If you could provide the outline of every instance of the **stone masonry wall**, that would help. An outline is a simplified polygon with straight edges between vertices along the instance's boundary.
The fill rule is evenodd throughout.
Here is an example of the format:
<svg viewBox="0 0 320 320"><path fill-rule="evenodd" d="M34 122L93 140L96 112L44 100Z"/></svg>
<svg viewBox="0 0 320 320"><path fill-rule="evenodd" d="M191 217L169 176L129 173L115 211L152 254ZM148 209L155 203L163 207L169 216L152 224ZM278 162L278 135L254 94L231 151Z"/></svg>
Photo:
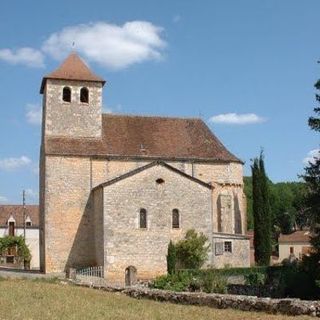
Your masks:
<svg viewBox="0 0 320 320"><path fill-rule="evenodd" d="M172 171L159 165L141 172L135 175L115 183L104 188L105 234L106 261L105 274L108 282L123 283L126 267L133 265L137 270L137 278L142 279L149 279L166 272L166 261L167 247L170 239L177 240L183 238L186 231L192 228L204 233L210 240L212 232L211 209L211 190ZM139 229L139 209L144 207L147 211L147 229ZM180 211L180 229L172 229L172 211L176 207ZM165 182L161 184L156 183L157 178L162 178ZM211 251L208 259L211 260Z"/></svg>
<svg viewBox="0 0 320 320"><path fill-rule="evenodd" d="M250 267L250 247L249 240L245 238L240 236L220 234L213 234L213 267L218 268L231 267L229 266L236 267ZM226 241L231 242L232 252L227 252L223 249ZM222 251L220 250L222 246Z"/></svg>
<svg viewBox="0 0 320 320"><path fill-rule="evenodd" d="M104 260L105 254L104 255L105 250L104 245L104 219L103 196L103 189L101 188L94 191L92 196L93 198L93 228L95 255L95 261L98 266L104 266L105 264Z"/></svg>
<svg viewBox="0 0 320 320"><path fill-rule="evenodd" d="M101 120L102 92L102 84L97 82L69 81L47 79L44 97L45 101L45 136L61 136L84 137L93 137L97 138L101 137L101 128L102 124ZM89 89L89 103L80 103L80 90L83 86ZM69 87L72 92L71 102L64 102L62 99L62 91L65 86Z"/></svg>
<svg viewBox="0 0 320 320"><path fill-rule="evenodd" d="M45 250L46 272L62 272L68 267L93 265L95 262L95 254L93 237L92 206L92 200L90 196L91 189L90 184L90 160L87 158L73 158L50 156L46 156L46 170L45 177L46 181L45 198L46 203L44 215L45 219Z"/></svg>
<svg viewBox="0 0 320 320"><path fill-rule="evenodd" d="M41 177L43 181L41 185L46 187L41 187L42 201L45 205L41 215L44 219L40 230L45 230L45 237L41 237L42 270L46 264L46 272L61 272L68 266L86 266L99 264L103 262L95 253L100 250L97 238L101 238L98 231L92 226L93 213L93 203L90 194L91 189L95 186L146 164L146 161L121 161L101 159L93 159L82 157L69 157L47 156L43 164ZM195 176L206 182L216 179L221 182L227 173L232 173L229 180L240 184L224 186L213 181L214 189L211 197L206 205L212 207L210 219L213 221L209 224L217 233L217 203L219 194L225 190L234 199L238 198L238 203L240 218L240 232L236 232L236 220L234 215L228 220L230 233L244 234L245 230L244 220L245 212L241 209L243 205L243 190L239 180L242 175L242 166L238 164L213 164L209 165L173 162L169 163L189 174L193 172ZM174 230L172 236L175 240L183 237L182 230ZM176 198L186 199L183 193L179 192ZM126 188L124 184L123 195L127 194ZM232 211L234 212L235 204L233 199L232 206ZM193 220L190 220L189 227L193 226ZM173 206L174 202L166 204ZM203 174L197 176L196 172ZM197 165L202 171L197 170ZM144 191L149 191L145 187ZM180 179L183 177L177 175ZM231 169L227 169L229 165Z"/></svg>

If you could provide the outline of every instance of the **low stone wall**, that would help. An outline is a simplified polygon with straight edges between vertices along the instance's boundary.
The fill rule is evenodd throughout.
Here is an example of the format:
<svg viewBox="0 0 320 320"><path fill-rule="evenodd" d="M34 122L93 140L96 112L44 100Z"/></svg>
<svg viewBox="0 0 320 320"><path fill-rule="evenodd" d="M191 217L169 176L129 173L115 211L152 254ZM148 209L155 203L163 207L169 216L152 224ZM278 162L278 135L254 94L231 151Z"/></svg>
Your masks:
<svg viewBox="0 0 320 320"><path fill-rule="evenodd" d="M299 315L307 315L315 317L320 317L320 301L306 301L298 299L281 299L261 298L253 296L249 296L222 294L191 293L187 292L175 292L163 290L144 288L132 287L128 288L117 288L105 286L95 286L94 284L76 283L77 284L111 292L120 292L128 296L138 299L147 299L189 305L193 305L204 306L221 309L225 309L230 308L245 311L252 311L276 314L276 313L294 316Z"/></svg>

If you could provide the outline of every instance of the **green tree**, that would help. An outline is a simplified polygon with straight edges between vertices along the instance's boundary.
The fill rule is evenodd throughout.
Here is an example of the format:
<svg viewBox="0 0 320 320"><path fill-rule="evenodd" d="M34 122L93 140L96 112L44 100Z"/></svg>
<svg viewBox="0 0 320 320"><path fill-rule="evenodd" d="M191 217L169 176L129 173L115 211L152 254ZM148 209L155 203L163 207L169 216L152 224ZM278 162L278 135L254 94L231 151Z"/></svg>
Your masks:
<svg viewBox="0 0 320 320"><path fill-rule="evenodd" d="M309 258L305 259L305 265L318 283L320 282L320 151L309 164L305 169L305 173L303 177L306 183L307 187L307 194L305 200L307 207L307 212L310 219L311 226L314 234L311 239L311 243L313 247L313 252ZM320 108L318 107L313 110L316 114L316 117L310 117L308 121L309 127L317 132L320 132ZM320 90L320 80L319 79L315 85L316 90ZM320 95L316 93L316 100L320 103Z"/></svg>
<svg viewBox="0 0 320 320"><path fill-rule="evenodd" d="M170 241L168 246L167 261L167 273L171 275L175 273L176 265L176 250L175 246L172 241Z"/></svg>
<svg viewBox="0 0 320 320"><path fill-rule="evenodd" d="M251 167L252 171L252 191L254 226L254 238L255 256L255 260L258 265L269 265L270 261L271 251L271 212L269 198L269 191L268 180L265 172L264 163L264 159L262 151L259 158L255 158Z"/></svg>
<svg viewBox="0 0 320 320"><path fill-rule="evenodd" d="M176 245L176 254L179 265L181 268L190 269L199 269L207 259L209 249L209 245L207 243L208 238L202 233L198 234L193 228L187 231L184 239L179 241Z"/></svg>

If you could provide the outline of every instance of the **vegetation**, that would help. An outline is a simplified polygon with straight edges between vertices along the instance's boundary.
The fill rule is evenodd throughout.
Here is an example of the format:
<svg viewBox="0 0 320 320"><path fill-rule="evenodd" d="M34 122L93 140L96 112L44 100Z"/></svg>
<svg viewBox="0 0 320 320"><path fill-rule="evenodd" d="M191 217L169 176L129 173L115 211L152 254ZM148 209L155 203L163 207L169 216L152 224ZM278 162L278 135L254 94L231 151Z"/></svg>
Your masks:
<svg viewBox="0 0 320 320"><path fill-rule="evenodd" d="M252 312L245 312L234 310L223 310L206 307L179 305L168 303L145 300L138 300L122 295L86 288L55 284L43 282L34 282L26 280L5 280L0 282L0 297L1 319L31 319L36 320L49 319L53 320L76 319L89 319L140 320L158 319L175 320L213 319L218 320L237 320L246 319L251 320L255 319L268 320L283 320L290 319L293 317ZM307 320L312 318L305 316L297 316L295 320Z"/></svg>
<svg viewBox="0 0 320 320"><path fill-rule="evenodd" d="M198 234L193 228L187 231L184 239L177 242L175 246L176 251L177 263L179 267L185 269L199 269L207 259L209 249L209 245L206 244L208 239L203 233Z"/></svg>
<svg viewBox="0 0 320 320"><path fill-rule="evenodd" d="M170 275L164 275L156 278L152 285L153 288L168 290L177 291L177 292L184 291L202 291L208 293L227 293L227 286L226 277L212 269L207 271L194 273L193 270L182 270L174 274Z"/></svg>
<svg viewBox="0 0 320 320"><path fill-rule="evenodd" d="M305 199L307 206L307 214L310 220L311 225L314 235L311 240L312 245L314 250L310 257L305 258L304 265L306 269L313 277L320 287L320 284L320 213L320 157L318 153L318 156L314 158L314 161L309 162L309 165L305 169L305 174L303 177L307 186L307 194ZM320 133L320 107L316 107L314 111L318 117L310 117L308 123L311 129L316 131ZM316 90L320 90L320 80L319 79L315 85ZM316 98L319 103L320 101L320 95L316 93Z"/></svg>
<svg viewBox="0 0 320 320"><path fill-rule="evenodd" d="M168 246L167 261L167 271L170 275L175 273L176 265L176 250L175 246L172 241L170 241Z"/></svg>
<svg viewBox="0 0 320 320"><path fill-rule="evenodd" d="M1 238L0 239L0 255L4 255L9 248L16 247L17 249L17 254L22 260L26 261L30 261L31 259L31 254L29 249L25 242L24 238L21 236L5 236Z"/></svg>
<svg viewBox="0 0 320 320"><path fill-rule="evenodd" d="M272 221L272 230L276 239L279 233L279 232L286 233L291 233L294 227L299 229L308 226L308 218L306 214L306 205L304 200L307 189L306 184L302 182L286 182L274 183L268 179L268 183L270 195L270 202ZM248 229L253 231L254 225L253 219L252 196L252 177L244 177L244 189L247 200L247 209Z"/></svg>
<svg viewBox="0 0 320 320"><path fill-rule="evenodd" d="M252 169L252 204L253 208L254 224L254 238L255 256L255 260L258 265L269 265L270 261L271 251L271 212L269 200L269 191L266 173L265 173L263 153L261 151L260 157L253 160Z"/></svg>

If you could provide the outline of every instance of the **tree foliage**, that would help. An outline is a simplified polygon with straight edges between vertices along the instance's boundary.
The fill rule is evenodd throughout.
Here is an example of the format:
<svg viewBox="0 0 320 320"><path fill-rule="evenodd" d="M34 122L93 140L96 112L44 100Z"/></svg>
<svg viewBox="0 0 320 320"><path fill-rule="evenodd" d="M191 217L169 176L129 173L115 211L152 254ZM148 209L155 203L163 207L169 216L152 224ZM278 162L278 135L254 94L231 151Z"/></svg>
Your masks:
<svg viewBox="0 0 320 320"><path fill-rule="evenodd" d="M176 265L176 250L175 246L172 241L170 241L168 246L167 261L167 273L171 275L175 273Z"/></svg>
<svg viewBox="0 0 320 320"><path fill-rule="evenodd" d="M305 210L306 206L305 201L304 201L307 189L306 184L302 182L284 182L274 183L268 179L268 183L270 196L270 202L272 222L272 229L275 238L277 238L278 232L289 233L295 228L301 229L309 225L308 217ZM252 177L244 177L244 189L247 200L247 213L248 229L253 230L254 226L253 219L252 196Z"/></svg>
<svg viewBox="0 0 320 320"><path fill-rule="evenodd" d="M255 260L258 265L269 265L270 261L271 251L271 212L269 198L269 191L268 180L265 172L264 163L264 159L262 151L259 158L255 158L251 167L252 171L252 200L254 223L254 238L255 256Z"/></svg>
<svg viewBox="0 0 320 320"><path fill-rule="evenodd" d="M6 254L6 252L9 248L13 247L17 247L17 255L21 257L22 259L26 261L30 261L31 259L31 254L29 249L25 242L24 238L21 236L5 236L1 238L0 239L0 254L2 255Z"/></svg>
<svg viewBox="0 0 320 320"><path fill-rule="evenodd" d="M305 173L303 177L307 186L307 194L305 198L305 201L307 205L307 212L310 219L311 226L314 234L311 240L312 245L314 250L310 257L305 259L304 263L309 272L313 275L314 279L319 283L320 279L320 151L317 156L313 159L305 169ZM318 107L314 109L316 116L311 116L308 121L309 127L316 132L320 132L320 108ZM316 90L320 90L320 80L319 79L315 85ZM320 103L320 95L316 94L316 100Z"/></svg>
<svg viewBox="0 0 320 320"><path fill-rule="evenodd" d="M179 241L175 246L176 248L176 254L178 262L180 267L186 269L199 269L203 265L207 258L209 249L209 245L207 243L208 238L202 233L198 234L193 228L187 231L184 239Z"/></svg>

